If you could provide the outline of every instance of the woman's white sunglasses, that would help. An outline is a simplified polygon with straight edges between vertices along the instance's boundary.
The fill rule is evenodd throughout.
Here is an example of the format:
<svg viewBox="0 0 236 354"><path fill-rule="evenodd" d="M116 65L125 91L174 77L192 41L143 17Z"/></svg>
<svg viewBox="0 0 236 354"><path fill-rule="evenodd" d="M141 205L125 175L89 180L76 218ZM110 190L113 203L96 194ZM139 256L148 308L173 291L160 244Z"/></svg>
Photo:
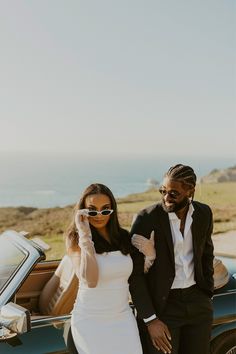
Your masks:
<svg viewBox="0 0 236 354"><path fill-rule="evenodd" d="M107 216L112 214L113 210L109 209L105 209L100 211L92 210L87 209L86 212L87 216L92 217L96 217L94 216L100 215Z"/></svg>

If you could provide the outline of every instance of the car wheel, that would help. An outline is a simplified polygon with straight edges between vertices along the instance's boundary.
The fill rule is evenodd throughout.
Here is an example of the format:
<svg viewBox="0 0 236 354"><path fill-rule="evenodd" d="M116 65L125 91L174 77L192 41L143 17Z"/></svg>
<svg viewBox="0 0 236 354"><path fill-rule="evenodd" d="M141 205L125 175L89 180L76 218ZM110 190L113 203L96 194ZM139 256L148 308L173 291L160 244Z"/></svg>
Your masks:
<svg viewBox="0 0 236 354"><path fill-rule="evenodd" d="M234 331L231 331L224 333L212 341L211 346L211 353L214 354L236 354L236 330L232 330Z"/></svg>

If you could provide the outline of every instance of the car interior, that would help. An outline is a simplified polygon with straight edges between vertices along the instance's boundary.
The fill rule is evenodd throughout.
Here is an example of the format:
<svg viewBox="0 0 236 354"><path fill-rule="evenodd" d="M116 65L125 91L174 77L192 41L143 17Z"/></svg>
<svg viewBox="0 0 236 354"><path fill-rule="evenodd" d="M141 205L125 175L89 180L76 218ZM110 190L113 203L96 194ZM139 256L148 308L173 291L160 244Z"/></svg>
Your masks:
<svg viewBox="0 0 236 354"><path fill-rule="evenodd" d="M74 272L71 260L69 256L65 255L61 261L51 261L38 263L16 294L15 299L16 303L26 308L30 311L32 320L42 317L66 315L70 313L73 307L77 294L79 283L78 279ZM215 289L218 289L226 284L230 278L227 270L221 260L214 258L214 279Z"/></svg>
<svg viewBox="0 0 236 354"><path fill-rule="evenodd" d="M61 261L56 261L42 262L36 265L36 266L27 278L16 294L15 299L16 303L28 309L32 315L30 319L35 319L40 317L65 315L70 313L73 307L78 289L79 282L77 277L74 272L71 260L68 255L65 255Z"/></svg>

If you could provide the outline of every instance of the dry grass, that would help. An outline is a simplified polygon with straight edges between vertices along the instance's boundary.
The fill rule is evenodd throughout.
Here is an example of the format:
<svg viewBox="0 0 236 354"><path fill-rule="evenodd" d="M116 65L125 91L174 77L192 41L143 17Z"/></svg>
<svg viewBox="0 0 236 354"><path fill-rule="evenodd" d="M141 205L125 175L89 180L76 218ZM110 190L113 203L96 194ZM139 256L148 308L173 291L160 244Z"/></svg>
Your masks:
<svg viewBox="0 0 236 354"><path fill-rule="evenodd" d="M65 253L63 234L72 219L73 211L73 206L68 206L64 208L59 208L41 209L21 207L15 208L0 208L0 232L9 229L13 229L17 231L27 230L32 237L38 234L46 242L52 246L52 250L47 253L47 258L50 259L60 258ZM197 185L195 199L210 205L213 211L214 219L214 234L236 229L236 182L226 182L228 183L206 184ZM160 195L157 189L152 189L143 193L133 194L123 198L117 199L118 205L120 224L129 230L134 214L147 206L155 203L160 200Z"/></svg>

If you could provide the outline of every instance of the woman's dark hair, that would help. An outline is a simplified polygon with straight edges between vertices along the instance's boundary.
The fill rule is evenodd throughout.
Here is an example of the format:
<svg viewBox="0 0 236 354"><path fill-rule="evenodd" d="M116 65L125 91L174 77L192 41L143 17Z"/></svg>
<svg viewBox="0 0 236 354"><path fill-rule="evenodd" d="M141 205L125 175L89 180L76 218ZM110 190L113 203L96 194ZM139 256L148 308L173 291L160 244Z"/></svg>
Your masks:
<svg viewBox="0 0 236 354"><path fill-rule="evenodd" d="M117 211L117 204L115 199L110 189L106 186L99 183L95 183L88 186L83 193L79 201L74 208L73 219L68 229L65 234L67 246L73 248L77 246L78 242L78 237L77 229L75 223L75 215L78 209L85 209L85 200L89 195L100 194L106 195L110 199L111 207L113 211L108 222L107 226L111 244L112 247L120 251L124 254L130 253L130 242L129 238L128 231L122 229L119 223ZM97 229L91 225L90 226L91 230L95 248L97 253L102 253L104 252L96 243L99 233Z"/></svg>

